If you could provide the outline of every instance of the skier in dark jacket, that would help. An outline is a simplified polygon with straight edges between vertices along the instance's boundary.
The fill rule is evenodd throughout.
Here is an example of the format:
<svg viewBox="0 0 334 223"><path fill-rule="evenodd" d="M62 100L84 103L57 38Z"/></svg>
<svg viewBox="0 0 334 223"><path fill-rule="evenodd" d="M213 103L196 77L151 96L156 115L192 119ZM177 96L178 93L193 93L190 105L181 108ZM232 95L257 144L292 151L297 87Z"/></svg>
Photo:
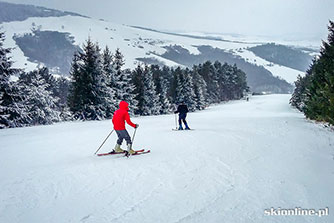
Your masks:
<svg viewBox="0 0 334 223"><path fill-rule="evenodd" d="M187 105L184 104L184 102L180 102L182 103L178 105L177 110L173 113L179 113L179 130L183 130L182 123L183 122L185 126L185 130L190 130L190 129L186 121L186 117L188 112L189 112Z"/></svg>

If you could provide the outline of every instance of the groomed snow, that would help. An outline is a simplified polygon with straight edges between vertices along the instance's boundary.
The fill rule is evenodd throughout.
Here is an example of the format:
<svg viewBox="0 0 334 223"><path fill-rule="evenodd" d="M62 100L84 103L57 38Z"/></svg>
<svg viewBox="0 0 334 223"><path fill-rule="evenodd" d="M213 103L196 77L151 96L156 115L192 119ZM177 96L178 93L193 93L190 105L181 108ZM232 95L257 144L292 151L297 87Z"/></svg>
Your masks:
<svg viewBox="0 0 334 223"><path fill-rule="evenodd" d="M134 117L133 121L140 124L134 143L134 148L145 148L153 151L149 154L127 158L120 156L97 157L93 155L112 128L111 121L69 122L46 126L0 130L1 149L0 166L0 223L45 222L51 223L68 222L194 222L244 222L251 223L284 222L288 223L333 222L334 218L331 211L334 206L334 165L333 156L334 134L329 130L304 118L302 114L291 108L288 103L290 95L253 96L249 101L235 101L211 107L204 111L188 114L188 122L195 131L170 131L175 125L174 115L143 117ZM329 208L330 216L319 217L313 216L264 216L264 210L272 207L277 208ZM108 152L114 145L116 137L114 133L100 152Z"/></svg>

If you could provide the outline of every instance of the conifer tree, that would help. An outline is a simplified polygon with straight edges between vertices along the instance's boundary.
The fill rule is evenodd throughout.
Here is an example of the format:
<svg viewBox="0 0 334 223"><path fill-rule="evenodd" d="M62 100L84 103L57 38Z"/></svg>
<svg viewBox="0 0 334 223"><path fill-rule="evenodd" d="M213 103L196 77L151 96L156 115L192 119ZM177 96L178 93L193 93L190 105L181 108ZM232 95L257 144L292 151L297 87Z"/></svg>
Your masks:
<svg viewBox="0 0 334 223"><path fill-rule="evenodd" d="M103 70L108 77L109 81L110 81L109 85L112 89L113 87L112 85L114 81L114 77L115 71L113 65L113 56L111 52L108 47L109 46L106 46L103 52Z"/></svg>
<svg viewBox="0 0 334 223"><path fill-rule="evenodd" d="M200 76L197 70L197 66L194 66L193 69L192 74L194 82L194 89L195 99L194 97L195 103L195 108L199 110L200 110L204 109L207 105L205 97L206 93L206 84L204 80L201 75Z"/></svg>
<svg viewBox="0 0 334 223"><path fill-rule="evenodd" d="M175 100L173 100L175 104L180 104L184 99L181 91L182 89L182 85L184 81L183 80L183 76L182 74L183 70L179 67L177 67L174 71L174 87L172 88L175 88L173 96L174 96L173 99Z"/></svg>
<svg viewBox="0 0 334 223"><path fill-rule="evenodd" d="M106 97L106 112L107 110L106 116L107 118L111 118L114 111L117 110L118 104L117 98L116 97L116 93L114 89L115 87L114 81L115 75L115 71L113 65L113 56L111 52L108 47L107 45L103 52L102 57L103 68L103 72L105 80Z"/></svg>
<svg viewBox="0 0 334 223"><path fill-rule="evenodd" d="M81 114L85 101L84 96L85 96L85 92L84 77L80 72L80 64L81 66L80 56L79 52L76 52L73 57L70 73L71 78L71 82L69 91L68 100L68 105L75 118L79 118L83 116L79 115Z"/></svg>
<svg viewBox="0 0 334 223"><path fill-rule="evenodd" d="M149 66L145 66L144 74L143 89L143 101L142 114L145 115L156 115L160 114L161 109L161 105L159 99L159 97L156 92L156 87L154 83L153 76L152 72Z"/></svg>
<svg viewBox="0 0 334 223"><path fill-rule="evenodd" d="M194 92L193 78L192 78L190 70L187 68L181 73L181 77L183 78L180 78L181 82L181 88L180 88L177 90L179 95L180 95L181 103L182 101L189 107L187 108L191 111L194 111L196 108L196 103L195 98L196 96Z"/></svg>
<svg viewBox="0 0 334 223"><path fill-rule="evenodd" d="M129 112L130 114L134 114L137 109L138 103L137 99L136 98L135 86L132 79L132 73L130 69L125 69L123 72L123 77L125 85L124 85L123 89L123 93L122 100L126 101L129 105Z"/></svg>
<svg viewBox="0 0 334 223"><path fill-rule="evenodd" d="M158 92L161 106L161 114L167 114L173 111L173 107L171 103L171 99L169 95L170 82L169 80L171 75L169 70L168 67L164 66L159 77L160 92L159 93Z"/></svg>
<svg viewBox="0 0 334 223"><path fill-rule="evenodd" d="M138 65L134 71L132 73L132 82L134 85L135 86L134 91L135 100L138 102L135 110L135 114L142 115L143 108L144 104L144 71L141 65Z"/></svg>
<svg viewBox="0 0 334 223"><path fill-rule="evenodd" d="M295 82L295 89L290 100L290 104L295 107L300 111L304 112L306 99L307 99L306 90L306 88L308 84L306 83L310 76L309 73L312 70L310 69L306 71L307 75L305 77L301 77L300 75L297 76L297 80Z"/></svg>
<svg viewBox="0 0 334 223"><path fill-rule="evenodd" d="M11 52L11 48L4 48L3 45L5 38L4 32L0 32L0 128L11 127L17 126L13 120L20 116L20 109L18 109L16 105L15 98L18 99L18 93L14 85L10 80L11 76L19 72L19 70L12 68L13 62L8 54Z"/></svg>
<svg viewBox="0 0 334 223"><path fill-rule="evenodd" d="M175 77L175 93L174 102L175 104L179 104L183 102L188 106L189 110L193 111L195 108L195 97L194 88L191 75L189 69L184 70L179 67L175 70L174 79Z"/></svg>
<svg viewBox="0 0 334 223"><path fill-rule="evenodd" d="M220 74L219 79L219 87L220 85L219 92L219 97L221 101L225 101L229 100L228 94L229 88L228 84L229 86L228 79L229 73L231 69L230 65L229 65L226 63L224 63L224 64L220 66L219 71Z"/></svg>
<svg viewBox="0 0 334 223"><path fill-rule="evenodd" d="M125 63L124 61L124 57L118 48L117 48L113 57L113 68L114 72L113 83L113 87L115 91L115 96L118 103L122 100L125 93L126 92L124 88L125 88L129 80L128 81L128 76L126 76L122 70L122 66L123 67Z"/></svg>
<svg viewBox="0 0 334 223"><path fill-rule="evenodd" d="M83 51L76 55L74 57L71 70L72 82L72 88L70 92L69 103L70 101L70 108L76 118L87 120L105 119L109 114L108 107L111 103L110 91L107 85L106 76L103 70L102 59L99 46L88 39L83 47Z"/></svg>
<svg viewBox="0 0 334 223"><path fill-rule="evenodd" d="M61 113L61 119L64 121L72 120L72 116L68 106L68 98L70 86L70 81L65 77L61 77L56 80L56 86L54 90L54 95L59 98L58 105L59 109Z"/></svg>
<svg viewBox="0 0 334 223"><path fill-rule="evenodd" d="M127 69L123 69L124 64L125 64L124 60L124 56L122 54L119 49L117 49L113 57L113 68L114 72L113 81L113 88L115 91L115 97L118 105L118 103L123 100L126 101L129 105L129 111L130 113L134 113L137 109L138 102L136 99L135 87L133 83L131 70Z"/></svg>
<svg viewBox="0 0 334 223"><path fill-rule="evenodd" d="M243 95L244 91L248 91L248 89L246 79L246 74L241 70L237 68L236 64L234 64L233 69L233 82L234 86L233 91L233 98L231 99L239 99L243 97Z"/></svg>
<svg viewBox="0 0 334 223"><path fill-rule="evenodd" d="M290 102L299 109L303 111L308 118L320 121L325 121L334 124L334 51L334 23L330 20L328 27L329 32L327 41L324 41L318 58L314 59L312 64L305 77L299 78L296 83L296 88Z"/></svg>
<svg viewBox="0 0 334 223"><path fill-rule="evenodd" d="M159 101L161 105L160 115L161 114L166 114L172 111L172 106L170 102L169 91L169 82L170 72L169 70L165 65L163 69L160 69L160 66L156 65L151 65L150 68L152 72L153 76L154 83L156 87L156 93L159 97Z"/></svg>
<svg viewBox="0 0 334 223"><path fill-rule="evenodd" d="M226 79L225 86L226 92L225 90L227 100L233 100L234 91L235 85L235 73L233 67L232 67L229 65L227 69L226 75Z"/></svg>
<svg viewBox="0 0 334 223"><path fill-rule="evenodd" d="M217 103L219 102L218 89L219 89L218 80L217 76L216 69L209 60L202 65L199 65L198 71L199 73L204 79L207 85L207 93L206 98L209 104L210 103Z"/></svg>
<svg viewBox="0 0 334 223"><path fill-rule="evenodd" d="M46 79L40 74L46 70L41 69L26 73L21 73L18 81L22 95L24 95L21 103L23 104L24 112L26 115L21 117L20 123L27 125L37 125L41 124L43 125L47 124L51 124L55 122L61 121L60 112L57 105L59 98L53 96L49 85Z"/></svg>

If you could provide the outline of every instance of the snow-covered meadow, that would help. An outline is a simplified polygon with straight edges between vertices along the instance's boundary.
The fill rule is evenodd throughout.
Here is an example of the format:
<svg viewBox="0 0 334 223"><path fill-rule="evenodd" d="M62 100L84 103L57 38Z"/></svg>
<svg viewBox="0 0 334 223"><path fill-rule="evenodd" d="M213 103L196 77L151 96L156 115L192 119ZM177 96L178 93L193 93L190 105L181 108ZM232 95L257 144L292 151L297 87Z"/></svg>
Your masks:
<svg viewBox="0 0 334 223"><path fill-rule="evenodd" d="M188 121L194 131L171 131L175 126L174 115L143 117L133 117L133 122L141 124L134 139L134 148L151 149L151 153L127 158L120 155L100 157L94 156L95 151L112 129L111 121L70 122L44 126L0 130L0 189L0 222L12 223L33 222L162 222L291 222L299 223L312 222L333 222L333 215L320 217L314 216L265 216L264 210L270 208L293 208L297 207L318 209L328 207L330 211L334 206L333 194L334 190L334 136L332 131L305 119L302 114L291 108L288 103L290 95L253 96L249 101L235 101L210 107L206 110L189 114ZM108 152L114 145L117 135L113 134L99 152ZM131 135L134 130L128 126Z"/></svg>
<svg viewBox="0 0 334 223"><path fill-rule="evenodd" d="M138 65L137 58L143 58L148 57L159 61L169 66L179 66L180 64L160 56L166 51L165 47L172 45L179 45L188 50L192 54L199 54L197 47L203 45L215 48L222 49L227 52L232 52L235 56L239 56L249 62L259 66L263 66L271 72L274 76L278 76L292 83L296 80L298 75L304 75L303 72L287 67L272 63L257 56L248 49L248 48L270 42L268 39L256 39L256 42L253 37L247 37L231 38L227 35L219 35L218 38L230 40L228 41L220 41L208 39L195 38L201 36L208 36L201 33L195 33L195 37L175 35L171 34L151 31L118 24L106 21L76 16L64 16L62 17L48 17L44 18L38 17L32 17L22 21L15 21L2 24L7 36L4 45L13 49L12 53L15 67L23 68L27 71L35 70L38 64L28 59L12 37L16 35L21 36L27 33L32 33L32 28L38 28L42 31L50 31L67 32L73 37L76 45L82 46L89 36L94 41L98 41L103 49L107 44L113 52L118 48L120 48L125 58L125 67L133 69ZM302 41L298 42L285 42L283 44L309 47L313 45L319 45L322 43L312 43ZM209 37L214 37L210 34Z"/></svg>

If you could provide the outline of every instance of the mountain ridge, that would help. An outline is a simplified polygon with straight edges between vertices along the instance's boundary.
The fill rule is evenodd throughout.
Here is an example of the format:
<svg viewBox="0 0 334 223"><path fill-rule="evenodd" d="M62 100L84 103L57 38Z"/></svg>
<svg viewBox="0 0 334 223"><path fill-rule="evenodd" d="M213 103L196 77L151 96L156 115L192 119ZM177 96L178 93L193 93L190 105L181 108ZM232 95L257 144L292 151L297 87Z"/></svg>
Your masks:
<svg viewBox="0 0 334 223"><path fill-rule="evenodd" d="M27 4L19 4L11 3L0 1L0 24L4 22L22 21L30 17L47 17L54 16L58 17L68 15L85 17L89 18L89 17L81 15L82 14L72 12L64 11L38 6L31 5Z"/></svg>
<svg viewBox="0 0 334 223"><path fill-rule="evenodd" d="M134 68L143 61L147 63L171 66L191 66L198 63L198 58L201 58L200 62L206 59L211 61L218 60L223 63L247 64L245 71L253 89L257 91L270 91L278 93L290 93L293 87L287 83L283 83L285 80L290 83L294 81L298 74L303 74L303 72L271 62L257 56L247 48L258 46L264 42L254 42L227 40L220 38L206 37L162 31L137 26L121 25L117 24L101 19L94 19L74 13L53 16L29 17L22 21L3 22L2 25L7 36L4 46L14 48L13 53L13 57L16 67L32 70L39 66L47 66L53 71L63 75L68 75L72 52L69 48L61 49L60 45L55 47L55 53L60 55L67 51L66 61L62 60L57 64L48 64L47 62L36 59L27 49L33 45L26 47L22 43L30 41L21 40L21 45L19 46L17 37L29 36L29 38L38 38L33 32L37 30L43 36L47 30L49 35L53 33L59 38L54 42L66 43L69 38L74 40L69 41L73 46L69 47L74 49L82 46L89 36L95 41L101 43L102 48L108 45L112 51L119 48L125 57L125 68ZM166 53L170 52L173 46L179 46L185 54L179 56L184 59L190 58L188 64L173 57L166 57ZM258 73L268 77L266 81L256 81L252 72ZM201 51L207 45L217 57L205 56L211 53L204 54ZM38 42L39 48L47 48L50 43ZM27 7L23 5L13 5L16 7ZM53 60L49 58L44 58L48 61ZM37 49L31 52L39 52ZM191 64L191 58L193 58L193 64ZM283 85L279 84L281 81Z"/></svg>

